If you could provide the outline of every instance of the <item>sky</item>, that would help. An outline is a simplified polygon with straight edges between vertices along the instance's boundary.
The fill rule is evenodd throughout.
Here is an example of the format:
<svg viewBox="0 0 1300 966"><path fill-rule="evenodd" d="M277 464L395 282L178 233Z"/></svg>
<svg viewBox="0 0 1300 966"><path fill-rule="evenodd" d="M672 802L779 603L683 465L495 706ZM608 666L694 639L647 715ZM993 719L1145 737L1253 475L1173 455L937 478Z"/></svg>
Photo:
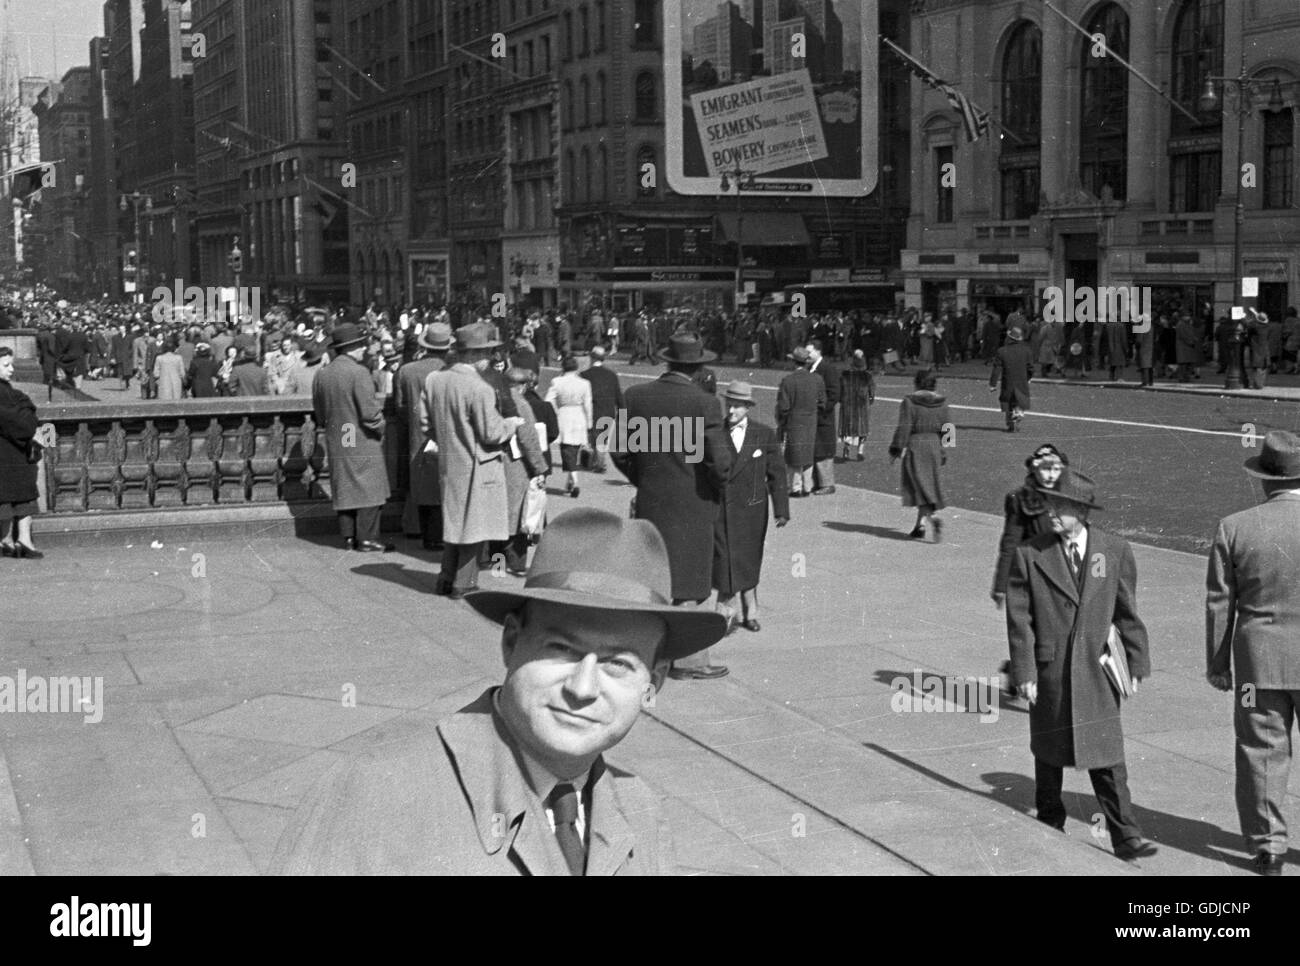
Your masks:
<svg viewBox="0 0 1300 966"><path fill-rule="evenodd" d="M88 46L90 39L102 32L103 23L102 0L0 0L0 30L5 32L17 61L19 73L57 79L71 67L89 64Z"/></svg>

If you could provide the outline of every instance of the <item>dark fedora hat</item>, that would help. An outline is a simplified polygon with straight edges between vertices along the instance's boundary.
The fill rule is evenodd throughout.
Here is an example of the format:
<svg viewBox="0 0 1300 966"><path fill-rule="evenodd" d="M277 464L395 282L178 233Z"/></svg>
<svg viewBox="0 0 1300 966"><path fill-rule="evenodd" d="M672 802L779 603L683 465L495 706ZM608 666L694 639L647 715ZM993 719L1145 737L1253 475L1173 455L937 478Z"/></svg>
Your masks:
<svg viewBox="0 0 1300 966"><path fill-rule="evenodd" d="M335 327L332 334L332 349L336 352L344 352L364 343L369 339L366 334L356 323L346 322Z"/></svg>
<svg viewBox="0 0 1300 966"><path fill-rule="evenodd" d="M466 601L482 615L498 624L530 599L574 607L655 615L667 623L667 636L660 659L677 660L704 649L722 639L727 627L727 619L715 612L673 606L670 563L663 538L650 521L624 518L595 508L580 508L562 514L551 521L540 541L522 590L477 590L466 595Z"/></svg>
<svg viewBox="0 0 1300 966"><path fill-rule="evenodd" d="M689 331L674 333L670 338L668 347L660 351L658 355L659 360L664 362L690 364L703 364L717 360L716 354L705 349L699 334Z"/></svg>
<svg viewBox="0 0 1300 966"><path fill-rule="evenodd" d="M1300 479L1300 437L1293 432L1282 430L1273 430L1265 436L1262 449L1259 455L1248 458L1243 464L1247 473L1260 479L1279 480L1293 480Z"/></svg>
<svg viewBox="0 0 1300 966"><path fill-rule="evenodd" d="M452 329L447 323L435 322L424 327L418 339L418 344L424 348L433 351L445 351L451 348L453 341Z"/></svg>
<svg viewBox="0 0 1300 966"><path fill-rule="evenodd" d="M1105 508L1096 502L1094 481L1089 477L1071 468L1066 465L1055 487L1050 488L1037 484L1034 489L1043 496L1074 503L1100 511Z"/></svg>
<svg viewBox="0 0 1300 966"><path fill-rule="evenodd" d="M485 323L475 323L456 329L456 337L457 347L462 350L489 349L501 346L502 342L495 338L496 332L494 327Z"/></svg>
<svg viewBox="0 0 1300 966"><path fill-rule="evenodd" d="M319 363L325 354L325 347L323 343L313 341L305 348L302 358L303 363L309 366Z"/></svg>

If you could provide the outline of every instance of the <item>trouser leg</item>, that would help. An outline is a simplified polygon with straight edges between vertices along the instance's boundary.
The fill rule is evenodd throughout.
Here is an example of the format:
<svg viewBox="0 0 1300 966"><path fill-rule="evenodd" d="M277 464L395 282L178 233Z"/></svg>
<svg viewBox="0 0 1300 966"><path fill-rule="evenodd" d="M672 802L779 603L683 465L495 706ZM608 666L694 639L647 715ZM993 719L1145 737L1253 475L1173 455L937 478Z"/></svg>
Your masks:
<svg viewBox="0 0 1300 966"><path fill-rule="evenodd" d="M485 542L480 541L475 543L462 545L458 547L454 584L457 589L464 591L476 588L478 583L479 558L485 546Z"/></svg>
<svg viewBox="0 0 1300 966"><path fill-rule="evenodd" d="M344 540L355 539L357 535L357 516L356 511L352 510L338 511L340 534Z"/></svg>
<svg viewBox="0 0 1300 966"><path fill-rule="evenodd" d="M1300 691L1257 689L1254 695L1253 707L1245 707L1241 695L1237 696L1234 705L1234 726L1236 734L1236 801L1242 832L1250 853L1266 852L1286 854L1288 840L1284 809L1291 763L1291 729L1300 699Z"/></svg>
<svg viewBox="0 0 1300 966"><path fill-rule="evenodd" d="M1063 768L1035 758L1035 803L1037 819L1057 829L1063 829L1067 815L1061 796L1063 781Z"/></svg>
<svg viewBox="0 0 1300 966"><path fill-rule="evenodd" d="M506 567L511 570L521 571L526 569L529 540L528 535L521 532L514 535L505 543L504 552Z"/></svg>
<svg viewBox="0 0 1300 966"><path fill-rule="evenodd" d="M1088 770L1098 803L1104 816L1113 845L1117 847L1129 839L1141 837L1142 833L1133 814L1127 778L1126 764L1122 762L1113 766Z"/></svg>
<svg viewBox="0 0 1300 966"><path fill-rule="evenodd" d="M356 510L356 526L358 542L370 541L379 543L381 516L382 507L367 507Z"/></svg>
<svg viewBox="0 0 1300 966"><path fill-rule="evenodd" d="M699 668L712 666L708 647L707 648L701 651L684 658L679 659L673 662L673 667L684 668ZM681 606L691 608L697 608L706 601L703 600L674 599L674 606Z"/></svg>
<svg viewBox="0 0 1300 966"><path fill-rule="evenodd" d="M833 456L831 458L820 460L815 463L814 470L814 477L816 488L832 487L835 483L834 472L834 460Z"/></svg>

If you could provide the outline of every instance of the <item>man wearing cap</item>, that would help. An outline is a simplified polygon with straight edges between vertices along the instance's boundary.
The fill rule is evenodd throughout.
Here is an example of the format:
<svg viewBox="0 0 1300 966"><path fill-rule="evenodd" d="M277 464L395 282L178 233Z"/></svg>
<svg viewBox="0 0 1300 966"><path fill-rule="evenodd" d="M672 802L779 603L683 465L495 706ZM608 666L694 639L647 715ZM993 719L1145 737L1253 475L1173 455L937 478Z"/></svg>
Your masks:
<svg viewBox="0 0 1300 966"><path fill-rule="evenodd" d="M424 550L442 550L441 497L436 447L430 445L424 425L424 389L430 375L445 368L446 356L452 345L452 333L449 325L435 322L425 326L415 340L416 350L412 360L402 365L395 377L392 405L400 437L405 440L409 476L403 518L404 533L419 533Z"/></svg>
<svg viewBox="0 0 1300 966"><path fill-rule="evenodd" d="M1120 708L1122 699L1101 661L1113 630L1126 659L1134 687L1151 672L1146 628L1136 612L1136 563L1128 542L1089 525L1089 512L1097 508L1094 483L1087 477L1067 467L1053 487L1036 486L1048 506L1053 528L1016 548L1005 597L1012 673L1020 696L1029 702L1031 745L1035 766L1037 818L1063 832L1067 815L1061 796L1064 768L1087 769L1117 857L1129 863L1155 853L1156 846L1144 838L1133 813L1128 786Z"/></svg>
<svg viewBox="0 0 1300 966"><path fill-rule="evenodd" d="M503 418L498 409L496 392L483 376L491 351L500 345L491 326L477 323L456 329L457 363L426 378L423 429L437 447L442 506L444 548L436 592L457 600L477 586L479 556L487 542L508 540L507 496L503 449L523 421L516 416Z"/></svg>
<svg viewBox="0 0 1300 966"><path fill-rule="evenodd" d="M1017 432L1024 410L1030 409L1030 383L1033 373L1033 351L1025 341L1023 329L1019 326L1013 326L1007 333L1007 343L996 351L989 382L990 392L1002 387L999 397L1005 416L1007 432Z"/></svg>
<svg viewBox="0 0 1300 966"><path fill-rule="evenodd" d="M808 371L810 356L805 346L794 349L790 357L797 367L782 379L779 386L776 408L777 430L780 439L784 441L784 457L789 476L789 497L808 497L813 491L813 468L818 414L827 406L825 382Z"/></svg>
<svg viewBox="0 0 1300 966"><path fill-rule="evenodd" d="M634 451L613 451L613 462L636 488L635 517L652 522L662 534L671 564L673 602L681 606L698 605L711 595L714 526L732 459L716 398L701 392L691 379L701 366L717 357L705 349L697 332L678 331L658 357L668 365L668 371L654 381L630 388L623 397L629 426L678 426L678 440L694 440L694 452L685 452L685 444L673 452L658 452L658 446L643 446ZM728 674L726 667L710 665L707 648L672 668L674 678L709 679ZM628 441L639 436L634 430Z"/></svg>
<svg viewBox="0 0 1300 966"><path fill-rule="evenodd" d="M1285 808L1291 757L1291 727L1300 708L1300 509L1300 436L1288 431L1269 431L1259 454L1244 461L1247 472L1261 481L1265 495L1264 503L1221 519L1210 553L1206 583L1207 681L1218 690L1233 692L1236 741L1236 800L1242 832L1259 875L1281 875L1288 842Z"/></svg>
<svg viewBox="0 0 1300 966"><path fill-rule="evenodd" d="M500 625L505 681L437 725L389 742L334 766L300 806L275 851L270 870L278 874L653 875L674 872L671 842L655 795L636 777L603 757L627 735L642 711L651 708L670 661L691 655L719 639L727 626L719 614L673 607L668 553L657 529L649 523L583 507L556 517L542 538L522 589L478 591L467 599L481 614Z"/></svg>
<svg viewBox="0 0 1300 966"><path fill-rule="evenodd" d="M610 420L605 426L616 422L619 410L623 408L623 395L617 374L605 367L606 350L598 344L591 349L589 367L578 375L591 384L593 426L589 433L589 443L592 455L590 468L592 472L602 473L606 471L608 440L598 439L602 435L598 429L603 419Z"/></svg>
<svg viewBox="0 0 1300 966"><path fill-rule="evenodd" d="M385 419L370 374L362 362L367 348L367 335L354 322L336 326L333 335L334 360L316 375L311 393L317 422L324 428L330 467L330 484L333 506L337 513L345 549L363 552L387 552L396 548L380 541L381 509L391 495L384 446Z"/></svg>
<svg viewBox="0 0 1300 966"><path fill-rule="evenodd" d="M755 404L753 388L749 383L737 380L729 385L724 394L729 439L733 450L733 457L714 533L713 586L718 591L718 604L733 626L737 622L748 631L760 631L756 590L759 581L768 522L768 503L770 499L777 528L784 527L789 521L788 485L775 430L750 418L750 412ZM741 599L740 608L734 606L737 594Z"/></svg>

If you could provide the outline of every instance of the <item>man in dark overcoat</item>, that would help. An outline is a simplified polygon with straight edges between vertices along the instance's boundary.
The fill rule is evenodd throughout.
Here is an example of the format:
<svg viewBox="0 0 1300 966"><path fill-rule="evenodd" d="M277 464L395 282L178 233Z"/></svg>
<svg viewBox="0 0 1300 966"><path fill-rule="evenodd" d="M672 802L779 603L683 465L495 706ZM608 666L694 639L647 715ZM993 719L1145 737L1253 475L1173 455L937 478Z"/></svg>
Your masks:
<svg viewBox="0 0 1300 966"><path fill-rule="evenodd" d="M442 549L441 493L437 453L430 446L421 419L424 408L423 396L428 376L444 368L446 356L452 345L452 331L448 324L435 322L425 326L418 336L416 358L400 367L394 382L394 410L399 430L406 441L409 472L409 481L403 517L405 533L419 532L423 548L430 551Z"/></svg>
<svg viewBox="0 0 1300 966"><path fill-rule="evenodd" d="M383 440L385 421L370 373L362 363L368 338L356 324L344 323L334 329L332 348L336 358L315 377L312 395L315 418L324 429L329 460L332 503L339 517L341 534L346 549L364 552L387 552L395 549L393 545L380 542L380 515L390 493Z"/></svg>
<svg viewBox="0 0 1300 966"><path fill-rule="evenodd" d="M999 399L1005 415L1007 432L1016 432L1024 410L1030 409L1030 383L1033 373L1033 351L1024 339L1023 329L1017 326L1008 331L1006 344L996 351L989 383L990 390L1001 389Z"/></svg>
<svg viewBox="0 0 1300 966"><path fill-rule="evenodd" d="M776 411L778 436L784 444L784 456L790 482L790 497L809 496L813 490L813 467L818 414L825 407L826 387L823 381L808 371L809 356L805 347L797 347L791 355L797 367L784 377L779 385Z"/></svg>
<svg viewBox="0 0 1300 966"><path fill-rule="evenodd" d="M623 447L636 438L634 428L626 441L616 440L610 451L615 465L637 489L634 517L652 522L663 536L671 563L673 600L678 606L699 605L711 595L714 526L732 459L723 427L719 402L699 390L691 378L699 367L717 357L705 350L697 332L681 331L673 335L659 357L670 367L658 380L630 388L624 396L628 427L663 425L676 426L683 444L690 437L693 453L684 445L669 453L656 446ZM726 667L711 665L707 649L675 665L671 673L676 679L710 679L728 674Z"/></svg>
<svg viewBox="0 0 1300 966"><path fill-rule="evenodd" d="M1136 612L1136 561L1127 541L1088 525L1088 514L1098 507L1093 481L1067 467L1053 488L1036 486L1048 504L1054 531L1037 536L1015 549L1006 600L1012 676L1020 696L1030 702L1030 736L1035 765L1037 818L1046 824L1063 831L1067 815L1061 796L1064 767L1087 769L1117 857L1129 862L1155 853L1156 847L1144 838L1133 813L1128 786L1120 709L1122 697L1100 660L1110 645L1122 650L1135 689L1151 670L1146 629Z"/></svg>
<svg viewBox="0 0 1300 966"><path fill-rule="evenodd" d="M768 503L770 499L777 528L784 527L789 520L789 500L780 446L775 430L750 418L750 412L755 403L752 385L734 380L724 393L724 404L727 410L727 430L733 453L731 469L724 489L714 537L713 586L718 591L718 606L733 624L737 619L746 630L760 631L756 590L759 580L768 521ZM737 594L742 599L739 613L734 604Z"/></svg>
<svg viewBox="0 0 1300 966"><path fill-rule="evenodd" d="M814 449L814 484L813 495L832 495L835 491L834 460L838 442L836 408L840 398L840 370L824 353L825 342L821 339L813 339L805 348L810 358L809 371L823 382L825 390L825 400L819 404L817 416Z"/></svg>
<svg viewBox="0 0 1300 966"><path fill-rule="evenodd" d="M592 347L590 355L591 362L589 367L580 373L580 377L591 383L593 427L589 432L589 442L591 449L591 472L605 473L607 464L607 448L597 444L600 434L596 428L603 419L616 420L619 409L623 408L623 395L617 374L605 366L606 350L600 345Z"/></svg>

